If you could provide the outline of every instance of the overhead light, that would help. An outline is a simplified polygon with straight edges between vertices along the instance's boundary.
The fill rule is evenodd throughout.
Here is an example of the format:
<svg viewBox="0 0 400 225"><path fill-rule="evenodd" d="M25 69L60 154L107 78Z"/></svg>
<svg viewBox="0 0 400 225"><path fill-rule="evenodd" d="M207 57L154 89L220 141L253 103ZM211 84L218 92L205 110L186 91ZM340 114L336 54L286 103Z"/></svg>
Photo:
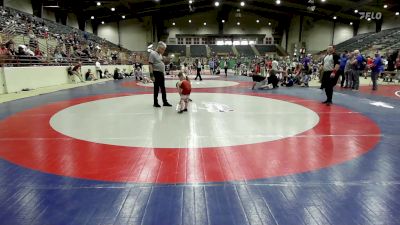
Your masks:
<svg viewBox="0 0 400 225"><path fill-rule="evenodd" d="M189 20L187 21L190 23L193 21Z"/></svg>
<svg viewBox="0 0 400 225"><path fill-rule="evenodd" d="M217 0L214 4L217 8L220 4Z"/></svg>
<svg viewBox="0 0 400 225"><path fill-rule="evenodd" d="M104 21L100 22L103 24L104 24Z"/></svg>
<svg viewBox="0 0 400 225"><path fill-rule="evenodd" d="M225 23L225 20L222 20L222 23Z"/></svg>
<svg viewBox="0 0 400 225"><path fill-rule="evenodd" d="M385 9L389 7L388 6L386 3L384 6Z"/></svg>
<svg viewBox="0 0 400 225"><path fill-rule="evenodd" d="M122 19L125 19L127 17L124 15L122 15Z"/></svg>
<svg viewBox="0 0 400 225"><path fill-rule="evenodd" d="M321 2L325 2L325 0L321 0Z"/></svg>
<svg viewBox="0 0 400 225"><path fill-rule="evenodd" d="M96 18L93 16L91 16L92 21L94 19Z"/></svg>
<svg viewBox="0 0 400 225"><path fill-rule="evenodd" d="M281 4L281 1L280 0L276 0L276 4L279 4L277 5Z"/></svg>
<svg viewBox="0 0 400 225"><path fill-rule="evenodd" d="M371 18L368 18L367 21L371 21Z"/></svg>
<svg viewBox="0 0 400 225"><path fill-rule="evenodd" d="M397 17L400 13L398 12L396 12L395 14Z"/></svg>
<svg viewBox="0 0 400 225"><path fill-rule="evenodd" d="M332 18L335 20L338 18L335 16Z"/></svg>
<svg viewBox="0 0 400 225"><path fill-rule="evenodd" d="M191 0L189 0L189 4L192 4L194 2Z"/></svg>
<svg viewBox="0 0 400 225"><path fill-rule="evenodd" d="M257 19L256 22L257 23L261 22Z"/></svg>
<svg viewBox="0 0 400 225"><path fill-rule="evenodd" d="M268 25L271 26L271 22L269 22Z"/></svg>
<svg viewBox="0 0 400 225"><path fill-rule="evenodd" d="M353 24L353 22L350 22L351 27Z"/></svg>
<svg viewBox="0 0 400 225"><path fill-rule="evenodd" d="M237 25L240 26L240 22L237 22Z"/></svg>
<svg viewBox="0 0 400 225"><path fill-rule="evenodd" d="M176 25L174 21L172 24L174 27Z"/></svg>
<svg viewBox="0 0 400 225"><path fill-rule="evenodd" d="M356 9L356 10L353 11L356 13L360 12Z"/></svg>
<svg viewBox="0 0 400 225"><path fill-rule="evenodd" d="M243 0L241 3L240 1L240 6L243 6L241 7L245 6L245 2Z"/></svg>
<svg viewBox="0 0 400 225"><path fill-rule="evenodd" d="M112 9L111 7L111 11L115 11L115 10L114 6Z"/></svg>
<svg viewBox="0 0 400 225"><path fill-rule="evenodd" d="M206 22L203 23L205 27L207 24Z"/></svg>
<svg viewBox="0 0 400 225"><path fill-rule="evenodd" d="M101 2L97 2L97 6L101 6Z"/></svg>

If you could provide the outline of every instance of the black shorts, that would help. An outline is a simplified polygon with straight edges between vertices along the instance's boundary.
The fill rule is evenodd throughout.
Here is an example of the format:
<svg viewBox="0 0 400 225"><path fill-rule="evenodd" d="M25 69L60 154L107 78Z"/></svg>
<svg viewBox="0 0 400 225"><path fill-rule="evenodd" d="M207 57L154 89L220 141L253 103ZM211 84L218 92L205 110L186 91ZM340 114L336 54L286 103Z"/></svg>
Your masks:
<svg viewBox="0 0 400 225"><path fill-rule="evenodd" d="M266 78L266 77L259 75L253 75L252 78L254 82L260 82L265 80Z"/></svg>

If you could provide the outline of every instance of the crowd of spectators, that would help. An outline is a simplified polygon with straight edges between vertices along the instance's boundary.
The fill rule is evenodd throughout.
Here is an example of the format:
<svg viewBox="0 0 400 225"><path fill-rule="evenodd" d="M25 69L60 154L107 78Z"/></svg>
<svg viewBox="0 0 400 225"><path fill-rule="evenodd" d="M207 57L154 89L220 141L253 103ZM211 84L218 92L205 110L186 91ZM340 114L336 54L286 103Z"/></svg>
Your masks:
<svg viewBox="0 0 400 225"><path fill-rule="evenodd" d="M46 20L9 8L0 7L0 39L1 47L0 56L1 64L5 64L9 66L26 66L40 64L56 65L67 64L73 64L80 61L84 64L91 64L99 60L103 64L114 64L127 63L134 53L111 43L92 34L70 27Z"/></svg>

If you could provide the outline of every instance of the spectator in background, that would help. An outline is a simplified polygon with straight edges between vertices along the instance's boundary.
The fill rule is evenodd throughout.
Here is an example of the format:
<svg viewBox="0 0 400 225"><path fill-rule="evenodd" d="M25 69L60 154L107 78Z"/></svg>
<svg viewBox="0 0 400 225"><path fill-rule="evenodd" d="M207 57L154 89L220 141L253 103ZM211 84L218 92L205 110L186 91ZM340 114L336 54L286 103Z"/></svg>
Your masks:
<svg viewBox="0 0 400 225"><path fill-rule="evenodd" d="M354 59L352 63L354 66L355 64L355 70L353 74L353 89L354 91L358 91L360 82L360 75L361 77L366 67L366 61L362 54L361 54L359 50L355 50L354 53Z"/></svg>
<svg viewBox="0 0 400 225"><path fill-rule="evenodd" d="M104 77L107 78L112 78L113 76L109 73L108 69L105 69L104 73Z"/></svg>
<svg viewBox="0 0 400 225"><path fill-rule="evenodd" d="M88 69L88 70L85 75L86 82L87 81L92 81L97 80L97 79L93 73L92 73L91 69Z"/></svg>
<svg viewBox="0 0 400 225"><path fill-rule="evenodd" d="M381 71L383 63L382 64L382 60L379 54L375 54L375 58L370 66L371 70L371 78L373 85L372 90L377 90L378 85L377 82L379 75L382 71Z"/></svg>
<svg viewBox="0 0 400 225"><path fill-rule="evenodd" d="M200 81L202 81L201 73L202 67L201 61L198 59L196 59L195 64L195 65L197 69L197 74L195 78L196 81L199 76Z"/></svg>
<svg viewBox="0 0 400 225"><path fill-rule="evenodd" d="M134 64L134 75L136 80L141 80L143 79L142 72L142 63L139 62L135 60L136 62Z"/></svg>
<svg viewBox="0 0 400 225"><path fill-rule="evenodd" d="M43 58L43 53L40 51L39 46L37 46L34 52L35 57L40 60Z"/></svg>
<svg viewBox="0 0 400 225"><path fill-rule="evenodd" d="M339 75L341 78L341 87L344 87L346 78L345 75L345 69L348 59L348 53L347 51L345 52L341 55L340 62Z"/></svg>
<svg viewBox="0 0 400 225"><path fill-rule="evenodd" d="M396 60L396 63L397 75L396 75L398 80L400 81L400 52L399 50L398 56Z"/></svg>
<svg viewBox="0 0 400 225"><path fill-rule="evenodd" d="M384 78L389 80L389 82L392 82L392 74L394 73L396 65L396 60L398 56L398 52L394 51L392 51L389 55L387 60L388 60L387 70L389 73L389 74L388 78Z"/></svg>
<svg viewBox="0 0 400 225"><path fill-rule="evenodd" d="M344 71L345 77L345 84L344 88L351 88L353 85L352 79L352 75L353 71L351 63L353 60L354 56L352 52L350 53L349 53L347 61L345 67Z"/></svg>
<svg viewBox="0 0 400 225"><path fill-rule="evenodd" d="M118 64L117 63L118 58L118 54L115 50L111 55L111 58L114 65Z"/></svg>
<svg viewBox="0 0 400 225"><path fill-rule="evenodd" d="M96 75L101 79L103 79L103 73L102 71L100 62L97 60L95 63Z"/></svg>
<svg viewBox="0 0 400 225"><path fill-rule="evenodd" d="M0 66L6 63L6 60L9 56L9 52L4 43L1 43L0 50Z"/></svg>
<svg viewBox="0 0 400 225"><path fill-rule="evenodd" d="M56 47L55 51L54 52L54 59L56 63L60 63L64 61L63 58L63 56L59 47Z"/></svg>
<svg viewBox="0 0 400 225"><path fill-rule="evenodd" d="M74 66L72 70L72 74L78 76L78 78L82 81L80 82L85 82L81 73L81 67L82 65L80 61L79 63Z"/></svg>
<svg viewBox="0 0 400 225"><path fill-rule="evenodd" d="M119 68L115 68L114 73L114 77L113 75L114 80L119 80L124 78Z"/></svg>
<svg viewBox="0 0 400 225"><path fill-rule="evenodd" d="M228 63L227 59L225 59L224 63L224 67L226 78L228 74Z"/></svg>

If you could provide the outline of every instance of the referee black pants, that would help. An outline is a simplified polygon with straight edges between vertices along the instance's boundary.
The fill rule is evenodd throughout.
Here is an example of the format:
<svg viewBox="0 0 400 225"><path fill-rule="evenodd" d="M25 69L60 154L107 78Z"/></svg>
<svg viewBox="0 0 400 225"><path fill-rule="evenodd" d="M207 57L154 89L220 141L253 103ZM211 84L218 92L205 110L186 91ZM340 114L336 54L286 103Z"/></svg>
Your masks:
<svg viewBox="0 0 400 225"><path fill-rule="evenodd" d="M158 97L159 89L161 89L163 103L167 103L166 91L165 86L165 81L164 74L163 72L155 71L153 73L155 81L154 82L154 105L157 105L158 103Z"/></svg>

